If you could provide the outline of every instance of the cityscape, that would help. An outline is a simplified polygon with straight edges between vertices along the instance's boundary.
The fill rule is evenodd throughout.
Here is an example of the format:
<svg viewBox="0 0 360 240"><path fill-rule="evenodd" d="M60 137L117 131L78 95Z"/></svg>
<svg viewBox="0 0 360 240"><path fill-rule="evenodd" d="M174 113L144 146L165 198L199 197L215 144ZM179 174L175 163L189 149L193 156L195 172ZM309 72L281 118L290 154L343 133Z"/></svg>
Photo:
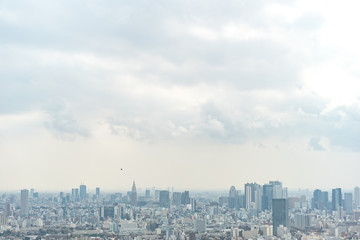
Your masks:
<svg viewBox="0 0 360 240"><path fill-rule="evenodd" d="M0 0L0 240L277 240L360 240L360 60L360 0L337 1L333 0L154 0Z"/></svg>
<svg viewBox="0 0 360 240"><path fill-rule="evenodd" d="M58 193L38 192L33 189L23 189L18 193L2 193L0 200L0 239L140 239L194 240L199 239L229 239L233 240L244 239L358 239L360 235L360 188L356 187L351 191L346 192L340 188L335 188L329 191L319 189L291 191L279 181L270 181L263 185L255 183L245 183L243 188L230 187L228 191L217 192L177 191L173 189L162 190L155 187L137 191L135 180L128 192L103 193L99 187L94 188L95 191L89 191L88 186L83 184L68 191Z"/></svg>

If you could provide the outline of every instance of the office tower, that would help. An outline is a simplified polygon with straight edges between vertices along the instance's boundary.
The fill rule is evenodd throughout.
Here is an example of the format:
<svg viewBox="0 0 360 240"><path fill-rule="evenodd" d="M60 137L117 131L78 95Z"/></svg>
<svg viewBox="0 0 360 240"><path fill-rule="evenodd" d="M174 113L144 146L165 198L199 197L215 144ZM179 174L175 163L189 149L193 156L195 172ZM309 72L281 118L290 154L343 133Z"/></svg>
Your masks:
<svg viewBox="0 0 360 240"><path fill-rule="evenodd" d="M132 206L136 206L137 204L137 192L135 182L134 180L133 182L131 194L131 204Z"/></svg>
<svg viewBox="0 0 360 240"><path fill-rule="evenodd" d="M273 192L273 186L270 184L264 184L263 187L262 205L262 210L270 210L272 206Z"/></svg>
<svg viewBox="0 0 360 240"><path fill-rule="evenodd" d="M354 194L355 208L358 208L360 205L360 189L358 186L354 188Z"/></svg>
<svg viewBox="0 0 360 240"><path fill-rule="evenodd" d="M342 206L342 197L341 188L335 188L337 189L332 189L332 209L333 211L337 211L339 206Z"/></svg>
<svg viewBox="0 0 360 240"><path fill-rule="evenodd" d="M159 205L160 207L169 208L170 206L170 204L169 191L165 190L161 191L160 190L159 199Z"/></svg>
<svg viewBox="0 0 360 240"><path fill-rule="evenodd" d="M326 191L322 191L321 196L322 194L322 199L324 202L324 209L327 210L331 209L330 203L329 201L328 192Z"/></svg>
<svg viewBox="0 0 360 240"><path fill-rule="evenodd" d="M100 196L100 189L98 186L96 189L96 197L99 198Z"/></svg>
<svg viewBox="0 0 360 240"><path fill-rule="evenodd" d="M7 217L11 216L11 208L9 203L8 202L5 206L5 216Z"/></svg>
<svg viewBox="0 0 360 240"><path fill-rule="evenodd" d="M282 183L279 181L270 181L269 184L273 186L273 194L272 198L275 199L280 198L284 198L283 196Z"/></svg>
<svg viewBox="0 0 360 240"><path fill-rule="evenodd" d="M185 204L190 204L190 200L189 191L185 191L182 193L181 200L181 204L187 205Z"/></svg>
<svg viewBox="0 0 360 240"><path fill-rule="evenodd" d="M26 216L28 215L29 207L29 191L26 189L25 189L21 190L20 209L20 212L21 216Z"/></svg>
<svg viewBox="0 0 360 240"><path fill-rule="evenodd" d="M280 227L278 226L283 225L285 227L289 226L288 225L288 210L287 203L286 199L273 199L272 202L272 212L273 228L273 232L276 237L277 235L277 227Z"/></svg>
<svg viewBox="0 0 360 240"><path fill-rule="evenodd" d="M327 208L328 198L328 193L326 192L324 192L318 189L317 189L313 191L312 208L315 209L323 210Z"/></svg>
<svg viewBox="0 0 360 240"><path fill-rule="evenodd" d="M87 195L86 190L86 185L80 185L80 199L83 200L85 199Z"/></svg>
<svg viewBox="0 0 360 240"><path fill-rule="evenodd" d="M181 205L181 192L173 192L172 203L173 205L177 206Z"/></svg>
<svg viewBox="0 0 360 240"><path fill-rule="evenodd" d="M147 189L145 193L145 198L146 200L150 199L150 189Z"/></svg>
<svg viewBox="0 0 360 240"><path fill-rule="evenodd" d="M71 194L71 198L74 199L76 199L75 194L75 190L77 189L73 188L72 189Z"/></svg>
<svg viewBox="0 0 360 240"><path fill-rule="evenodd" d="M195 198L191 198L191 208L192 212L196 212L197 208L196 198L195 200Z"/></svg>
<svg viewBox="0 0 360 240"><path fill-rule="evenodd" d="M352 193L344 193L344 209L347 214L352 214L353 212L353 198Z"/></svg>
<svg viewBox="0 0 360 240"><path fill-rule="evenodd" d="M238 194L235 187L233 186L232 185L229 191L228 206L228 207L233 209L236 208L237 208L237 202Z"/></svg>
<svg viewBox="0 0 360 240"><path fill-rule="evenodd" d="M30 198L33 198L34 191L33 187L31 190L30 188Z"/></svg>
<svg viewBox="0 0 360 240"><path fill-rule="evenodd" d="M254 209L261 210L262 203L262 199L263 191L261 185L260 185L256 183L246 183L245 186L245 205L247 209Z"/></svg>

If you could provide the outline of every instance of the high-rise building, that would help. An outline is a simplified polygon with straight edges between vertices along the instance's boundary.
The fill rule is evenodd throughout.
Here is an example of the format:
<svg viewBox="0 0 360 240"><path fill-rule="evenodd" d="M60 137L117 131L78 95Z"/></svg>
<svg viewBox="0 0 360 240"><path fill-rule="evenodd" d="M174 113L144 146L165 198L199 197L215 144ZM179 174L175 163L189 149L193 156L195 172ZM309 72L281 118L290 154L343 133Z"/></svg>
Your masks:
<svg viewBox="0 0 360 240"><path fill-rule="evenodd" d="M159 205L160 207L169 208L170 206L170 204L169 191L165 190L161 191L160 190L159 201Z"/></svg>
<svg viewBox="0 0 360 240"><path fill-rule="evenodd" d="M273 192L273 186L270 184L264 184L263 187L262 205L262 210L270 210L272 206Z"/></svg>
<svg viewBox="0 0 360 240"><path fill-rule="evenodd" d="M20 208L20 212L21 216L28 216L29 208L29 191L26 189L22 189L24 190L21 190Z"/></svg>
<svg viewBox="0 0 360 240"><path fill-rule="evenodd" d="M353 197L352 193L344 193L344 209L347 214L352 214L353 212Z"/></svg>
<svg viewBox="0 0 360 240"><path fill-rule="evenodd" d="M173 192L172 197L173 195L172 200L172 204L176 206L182 205L181 204L181 192Z"/></svg>
<svg viewBox="0 0 360 240"><path fill-rule="evenodd" d="M80 199L83 200L86 198L87 194L86 185L80 185Z"/></svg>
<svg viewBox="0 0 360 240"><path fill-rule="evenodd" d="M354 188L354 194L355 208L358 208L360 205L360 189L358 186Z"/></svg>
<svg viewBox="0 0 360 240"><path fill-rule="evenodd" d="M277 228L281 225L285 226L283 227L288 227L288 210L287 203L286 199L282 198L284 199L273 199L272 202L272 212L273 228L273 232L276 237L277 235Z"/></svg>
<svg viewBox="0 0 360 240"><path fill-rule="evenodd" d="M228 206L228 207L233 209L236 208L237 208L238 194L238 192L237 192L235 187L233 186L232 185L229 191Z"/></svg>
<svg viewBox="0 0 360 240"><path fill-rule="evenodd" d="M9 203L8 202L5 206L5 216L7 217L11 216L11 207Z"/></svg>
<svg viewBox="0 0 360 240"><path fill-rule="evenodd" d="M187 205L185 204L190 204L190 200L189 191L185 191L182 193L181 200L181 204Z"/></svg>
<svg viewBox="0 0 360 240"><path fill-rule="evenodd" d="M262 210L262 199L263 191L262 186L256 183L246 183L245 186L245 205L247 209L253 209Z"/></svg>
<svg viewBox="0 0 360 240"><path fill-rule="evenodd" d="M195 198L191 198L191 210L192 212L196 212L197 210L197 203Z"/></svg>
<svg viewBox="0 0 360 240"><path fill-rule="evenodd" d="M332 209L333 211L337 211L339 206L342 206L342 195L341 188L335 188L337 189L332 189Z"/></svg>
<svg viewBox="0 0 360 240"><path fill-rule="evenodd" d="M328 193L326 192L321 191L320 189L315 189L313 193L312 206L313 209L317 209L322 210L326 209L328 204Z"/></svg>
<svg viewBox="0 0 360 240"><path fill-rule="evenodd" d="M137 192L135 182L134 180L133 182L131 194L131 204L132 206L136 206L137 204Z"/></svg>
<svg viewBox="0 0 360 240"><path fill-rule="evenodd" d="M96 197L99 198L100 196L100 189L98 186L96 189Z"/></svg>
<svg viewBox="0 0 360 240"><path fill-rule="evenodd" d="M147 200L150 199L150 189L146 189L145 196L146 201Z"/></svg>

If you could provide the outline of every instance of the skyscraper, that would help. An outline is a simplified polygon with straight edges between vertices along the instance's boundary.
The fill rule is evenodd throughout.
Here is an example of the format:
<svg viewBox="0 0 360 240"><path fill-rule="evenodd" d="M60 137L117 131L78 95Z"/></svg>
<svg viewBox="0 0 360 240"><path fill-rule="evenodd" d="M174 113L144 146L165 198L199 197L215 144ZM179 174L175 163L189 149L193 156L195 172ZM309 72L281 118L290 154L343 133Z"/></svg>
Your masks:
<svg viewBox="0 0 360 240"><path fill-rule="evenodd" d="M135 182L134 180L133 182L131 194L131 204L132 206L136 206L137 204L137 192Z"/></svg>
<svg viewBox="0 0 360 240"><path fill-rule="evenodd" d="M262 186L256 183L246 183L245 186L245 205L247 209L253 208L254 209L261 210L262 208L262 197L263 193Z"/></svg>
<svg viewBox="0 0 360 240"><path fill-rule="evenodd" d="M20 212L21 216L26 216L28 215L29 207L29 191L26 189L25 189L21 190L20 209Z"/></svg>
<svg viewBox="0 0 360 240"><path fill-rule="evenodd" d="M99 198L100 196L100 189L98 186L96 189L96 197Z"/></svg>
<svg viewBox="0 0 360 240"><path fill-rule="evenodd" d="M262 205L262 209L265 210L270 210L272 206L273 192L273 186L270 184L264 184L263 187Z"/></svg>
<svg viewBox="0 0 360 240"><path fill-rule="evenodd" d="M315 209L323 210L326 209L328 201L328 196L327 192L324 192L318 189L314 190L312 202L312 208Z"/></svg>
<svg viewBox="0 0 360 240"><path fill-rule="evenodd" d="M86 190L86 185L80 185L80 199L83 200L85 199L87 195Z"/></svg>
<svg viewBox="0 0 360 240"><path fill-rule="evenodd" d="M344 209L347 214L352 214L353 212L353 198L352 193L344 193Z"/></svg>
<svg viewBox="0 0 360 240"><path fill-rule="evenodd" d="M287 203L286 199L273 199L272 202L272 212L273 228L273 232L276 237L277 235L277 228L278 226L282 225L285 227L289 226L288 225L288 210Z"/></svg>
<svg viewBox="0 0 360 240"><path fill-rule="evenodd" d="M333 211L337 211L339 206L342 206L342 195L341 188L335 188L337 189L332 189L332 209Z"/></svg>
<svg viewBox="0 0 360 240"><path fill-rule="evenodd" d="M354 194L355 208L359 207L360 205L360 189L358 186L354 188Z"/></svg>
<svg viewBox="0 0 360 240"><path fill-rule="evenodd" d="M232 208L237 208L237 199L238 195L235 187L233 186L232 185L229 191L228 206L228 207L234 209Z"/></svg>
<svg viewBox="0 0 360 240"><path fill-rule="evenodd" d="M159 205L160 207L169 208L170 206L170 204L169 191L163 190L164 191L160 191L159 200Z"/></svg>

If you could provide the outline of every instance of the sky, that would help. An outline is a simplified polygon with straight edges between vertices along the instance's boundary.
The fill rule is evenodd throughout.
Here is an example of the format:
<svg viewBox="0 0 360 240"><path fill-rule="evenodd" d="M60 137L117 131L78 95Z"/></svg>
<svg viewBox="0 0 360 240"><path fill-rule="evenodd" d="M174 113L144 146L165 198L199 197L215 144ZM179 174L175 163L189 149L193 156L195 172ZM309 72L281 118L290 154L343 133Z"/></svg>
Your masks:
<svg viewBox="0 0 360 240"><path fill-rule="evenodd" d="M358 29L360 3L356 1L261 0L137 1L86 1L54 0L22 1L2 0L0 7L0 190L15 190L25 188L40 190L69 190L83 183L91 190L100 187L107 190L130 189L134 179L140 189L150 187L184 189L229 189L232 184L240 190L248 182L266 183L271 180L280 180L288 188L352 188L360 184L360 33Z"/></svg>

